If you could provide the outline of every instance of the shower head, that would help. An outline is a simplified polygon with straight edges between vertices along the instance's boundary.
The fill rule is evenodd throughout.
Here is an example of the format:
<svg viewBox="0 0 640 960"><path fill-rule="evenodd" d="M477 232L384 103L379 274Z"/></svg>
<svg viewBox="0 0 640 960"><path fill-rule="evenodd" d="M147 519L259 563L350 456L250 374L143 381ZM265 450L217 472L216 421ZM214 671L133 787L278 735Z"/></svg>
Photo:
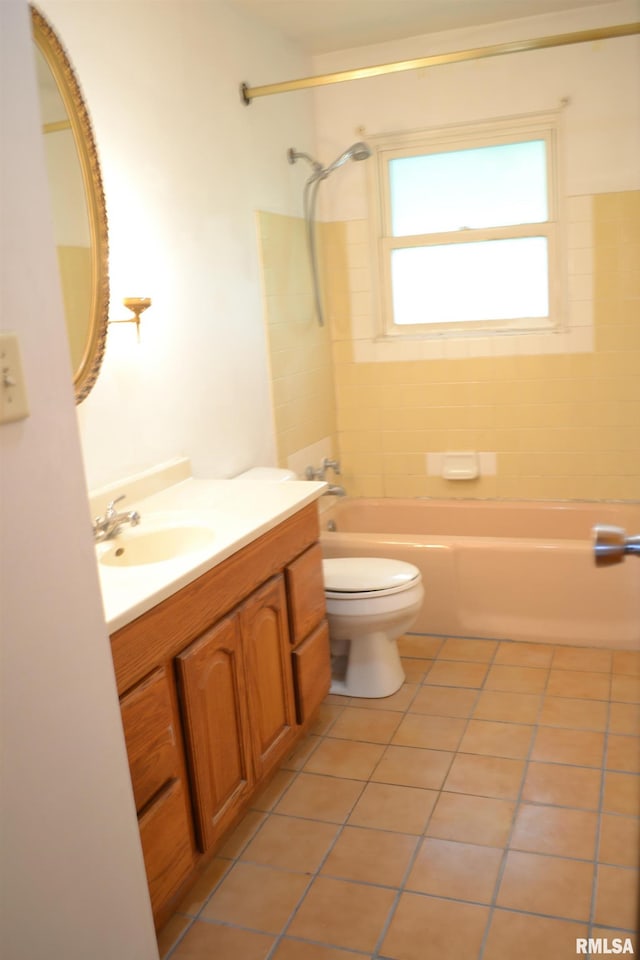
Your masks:
<svg viewBox="0 0 640 960"><path fill-rule="evenodd" d="M330 175L333 171L345 163L350 160L360 161L371 157L371 149L365 142L356 142L346 150L332 163L325 168L316 160L308 154L291 148L287 152L288 161L291 165L299 159L304 159L313 167L312 180L324 179Z"/></svg>
<svg viewBox="0 0 640 960"><path fill-rule="evenodd" d="M346 150L331 164L324 169L324 175L327 176L336 169L349 160L359 161L367 159L371 156L371 149L365 142L356 142Z"/></svg>

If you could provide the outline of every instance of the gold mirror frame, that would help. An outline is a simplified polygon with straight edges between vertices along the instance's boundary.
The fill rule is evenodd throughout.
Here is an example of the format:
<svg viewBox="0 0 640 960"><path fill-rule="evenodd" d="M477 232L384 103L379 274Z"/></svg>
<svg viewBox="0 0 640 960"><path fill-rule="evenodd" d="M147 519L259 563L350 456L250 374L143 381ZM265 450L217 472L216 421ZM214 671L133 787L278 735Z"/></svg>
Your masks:
<svg viewBox="0 0 640 960"><path fill-rule="evenodd" d="M108 318L109 294L108 259L108 232L105 199L95 140L87 109L76 77L68 57L54 30L40 11L31 5L33 37L51 72L66 109L73 135L82 173L91 241L91 303L84 349L78 368L73 371L76 404L84 400L94 385L99 373L105 349Z"/></svg>

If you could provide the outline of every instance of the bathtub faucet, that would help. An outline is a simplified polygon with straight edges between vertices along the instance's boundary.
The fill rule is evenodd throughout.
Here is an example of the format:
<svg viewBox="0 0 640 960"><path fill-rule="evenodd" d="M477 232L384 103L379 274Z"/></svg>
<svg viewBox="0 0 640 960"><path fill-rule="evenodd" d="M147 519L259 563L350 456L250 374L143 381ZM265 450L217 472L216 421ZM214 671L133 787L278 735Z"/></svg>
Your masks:
<svg viewBox="0 0 640 960"><path fill-rule="evenodd" d="M305 471L305 476L307 480L315 480L326 481L326 470L331 469L336 475L340 475L340 464L338 460L328 458L324 457L319 468L308 466Z"/></svg>
<svg viewBox="0 0 640 960"><path fill-rule="evenodd" d="M333 484L329 484L323 495L333 495L341 497L347 496L346 491L343 486Z"/></svg>

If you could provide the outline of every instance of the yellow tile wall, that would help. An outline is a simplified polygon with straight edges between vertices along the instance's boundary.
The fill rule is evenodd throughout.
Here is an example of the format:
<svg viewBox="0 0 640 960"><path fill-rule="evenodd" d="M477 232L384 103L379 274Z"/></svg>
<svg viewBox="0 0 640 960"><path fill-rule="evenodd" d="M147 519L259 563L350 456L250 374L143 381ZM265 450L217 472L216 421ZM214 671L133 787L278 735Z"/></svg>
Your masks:
<svg viewBox="0 0 640 960"><path fill-rule="evenodd" d="M603 499L640 499L640 190L593 197L593 308L596 349L588 353L421 360L398 362L353 362L353 336L361 336L357 312L363 303L360 289L353 289L353 276L360 277L366 265L349 270L344 224L327 225L324 234L326 299L332 340L339 452L348 493L358 496L402 496ZM426 453L450 450L492 451L497 454L497 475L457 483L426 475Z"/></svg>
<svg viewBox="0 0 640 960"><path fill-rule="evenodd" d="M314 313L312 283L307 251L304 223L301 219L260 211L257 223L263 274L264 309L267 328L275 428L279 465L285 467L290 455L324 438L331 437L332 448L336 449L336 412L331 343L329 326L319 327Z"/></svg>

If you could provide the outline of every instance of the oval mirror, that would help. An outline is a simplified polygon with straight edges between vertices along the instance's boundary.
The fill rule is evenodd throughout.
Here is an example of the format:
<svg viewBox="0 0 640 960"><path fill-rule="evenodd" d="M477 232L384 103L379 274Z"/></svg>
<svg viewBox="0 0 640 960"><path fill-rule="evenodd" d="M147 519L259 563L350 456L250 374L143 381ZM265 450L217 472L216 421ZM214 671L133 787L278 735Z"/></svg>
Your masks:
<svg viewBox="0 0 640 960"><path fill-rule="evenodd" d="M74 381L76 404L86 398L97 378L105 349L109 295L107 219L102 181L95 142L89 117L76 76L64 49L50 24L38 10L31 9L37 75L57 252Z"/></svg>

